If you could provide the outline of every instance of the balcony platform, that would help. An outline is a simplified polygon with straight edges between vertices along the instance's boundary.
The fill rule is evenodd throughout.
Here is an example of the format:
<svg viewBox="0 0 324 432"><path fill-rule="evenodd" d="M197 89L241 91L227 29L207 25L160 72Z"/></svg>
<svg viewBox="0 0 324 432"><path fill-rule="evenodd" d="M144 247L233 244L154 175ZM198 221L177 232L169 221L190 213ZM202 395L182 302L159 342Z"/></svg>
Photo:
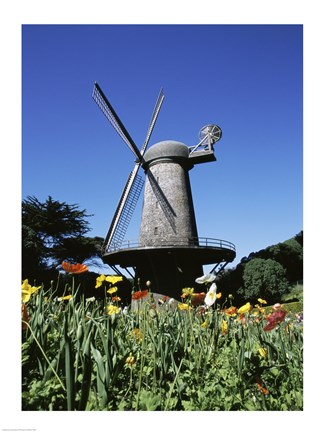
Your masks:
<svg viewBox="0 0 324 432"><path fill-rule="evenodd" d="M195 279L203 274L203 265L226 263L232 262L235 258L236 252L234 244L224 240L205 238L200 238L194 239L178 239L171 244L166 242L158 244L142 245L140 243L128 241L124 242L120 248L111 249L104 254L102 258L104 262L111 266L119 266L123 268L132 268L135 273L135 277L139 278L144 287L147 281L152 282L152 291L176 298L180 298L182 288L195 286Z"/></svg>

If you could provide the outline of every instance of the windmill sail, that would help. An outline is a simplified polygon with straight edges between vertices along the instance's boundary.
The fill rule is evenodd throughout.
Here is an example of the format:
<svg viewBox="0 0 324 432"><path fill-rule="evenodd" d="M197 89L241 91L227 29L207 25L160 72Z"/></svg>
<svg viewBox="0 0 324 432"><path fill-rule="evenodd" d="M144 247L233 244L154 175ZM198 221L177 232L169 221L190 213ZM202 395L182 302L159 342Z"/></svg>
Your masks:
<svg viewBox="0 0 324 432"><path fill-rule="evenodd" d="M112 222L103 245L102 252L106 253L120 248L124 239L125 234L131 219L145 181L137 174L143 160L143 156L146 150L150 138L161 107L164 99L163 89L160 91L152 116L145 141L140 151L132 139L103 92L98 84L95 83L92 96L95 101L103 113L123 140L128 146L137 158L134 169L130 174L127 181L113 218Z"/></svg>
<svg viewBox="0 0 324 432"><path fill-rule="evenodd" d="M117 114L101 89L99 85L95 82L92 96L95 101L103 113L112 125L116 131L124 141L130 149L141 162L142 156L139 150L119 118Z"/></svg>
<svg viewBox="0 0 324 432"><path fill-rule="evenodd" d="M155 124L161 107L164 99L163 89L161 89L155 106L149 126L146 139L143 145L141 151L142 156L146 150L147 146L153 130Z"/></svg>
<svg viewBox="0 0 324 432"><path fill-rule="evenodd" d="M104 253L118 249L121 247L123 240L133 214L142 189L145 181L138 174L140 164L136 164L133 170L130 174L127 181L120 200L115 213L110 227L103 245L103 249L102 252Z"/></svg>

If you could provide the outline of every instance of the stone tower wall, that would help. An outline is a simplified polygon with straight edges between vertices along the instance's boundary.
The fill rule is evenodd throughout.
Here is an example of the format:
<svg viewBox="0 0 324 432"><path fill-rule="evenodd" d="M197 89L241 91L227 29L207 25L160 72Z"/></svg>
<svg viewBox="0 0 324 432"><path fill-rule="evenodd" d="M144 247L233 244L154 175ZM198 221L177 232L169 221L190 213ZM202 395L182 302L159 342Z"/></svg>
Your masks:
<svg viewBox="0 0 324 432"><path fill-rule="evenodd" d="M182 160L162 159L156 161L150 165L147 171L143 205L140 235L140 244L143 246L155 246L167 243L176 245L180 242L185 245L193 242L198 235L197 230L192 197L188 169Z"/></svg>

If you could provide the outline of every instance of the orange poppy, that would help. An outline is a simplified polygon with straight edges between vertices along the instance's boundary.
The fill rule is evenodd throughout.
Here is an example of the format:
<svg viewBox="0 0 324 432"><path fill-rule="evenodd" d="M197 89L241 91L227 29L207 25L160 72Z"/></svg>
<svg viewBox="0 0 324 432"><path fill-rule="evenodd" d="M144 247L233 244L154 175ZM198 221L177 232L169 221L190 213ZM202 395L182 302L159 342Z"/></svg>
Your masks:
<svg viewBox="0 0 324 432"><path fill-rule="evenodd" d="M139 291L135 292L132 294L132 298L133 300L137 300L145 298L148 294L148 290L142 290L144 291Z"/></svg>
<svg viewBox="0 0 324 432"><path fill-rule="evenodd" d="M267 389L263 387L259 384L257 382L257 386L260 391L265 395L269 393L268 389Z"/></svg>
<svg viewBox="0 0 324 432"><path fill-rule="evenodd" d="M191 298L191 302L192 306L197 306L202 304L206 296L206 293L202 292L200 293L196 293L192 294Z"/></svg>
<svg viewBox="0 0 324 432"><path fill-rule="evenodd" d="M262 393L265 395L267 395L269 392L269 390L264 387L263 388L263 384L260 377L258 375L256 378L256 384L258 388L261 392Z"/></svg>
<svg viewBox="0 0 324 432"><path fill-rule="evenodd" d="M21 316L23 321L26 321L22 323L22 329L25 330L27 329L27 325L26 322L29 322L30 319L26 305L23 303L21 306Z"/></svg>
<svg viewBox="0 0 324 432"><path fill-rule="evenodd" d="M231 315L236 316L237 312L237 308L233 306L228 307L230 308L225 309L225 311L226 315L231 316Z"/></svg>
<svg viewBox="0 0 324 432"><path fill-rule="evenodd" d="M79 274L88 271L88 267L84 264L76 263L78 264L72 264L68 262L62 262L62 267L64 271L68 273Z"/></svg>

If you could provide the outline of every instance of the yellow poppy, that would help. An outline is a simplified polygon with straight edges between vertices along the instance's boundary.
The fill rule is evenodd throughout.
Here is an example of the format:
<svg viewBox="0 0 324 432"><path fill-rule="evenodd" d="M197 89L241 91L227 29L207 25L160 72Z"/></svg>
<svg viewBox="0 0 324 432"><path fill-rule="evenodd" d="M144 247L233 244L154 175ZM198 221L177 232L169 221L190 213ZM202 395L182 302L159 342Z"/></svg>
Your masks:
<svg viewBox="0 0 324 432"><path fill-rule="evenodd" d="M107 291L107 293L111 294L115 293L118 289L118 288L114 286L114 287L109 288Z"/></svg>
<svg viewBox="0 0 324 432"><path fill-rule="evenodd" d="M260 347L258 350L258 351L261 356L261 357L266 358L267 356L267 349Z"/></svg>
<svg viewBox="0 0 324 432"><path fill-rule="evenodd" d="M194 293L194 288L184 288L182 289L182 293L181 297L184 298L189 297L187 296L192 296Z"/></svg>
<svg viewBox="0 0 324 432"><path fill-rule="evenodd" d="M182 310L191 310L192 308L192 307L185 303L179 303L178 306L179 309Z"/></svg>
<svg viewBox="0 0 324 432"><path fill-rule="evenodd" d="M71 299L72 297L72 295L67 295L63 297L60 297L56 300L61 301L67 301Z"/></svg>
<svg viewBox="0 0 324 432"><path fill-rule="evenodd" d="M106 277L103 273L101 276L100 274L100 276L96 278L96 284L95 288L99 288L103 283L105 281Z"/></svg>
<svg viewBox="0 0 324 432"><path fill-rule="evenodd" d="M115 276L111 275L113 276L106 276L105 280L110 283L114 285L115 284L118 282L122 281L123 279L123 277L121 276Z"/></svg>
<svg viewBox="0 0 324 432"><path fill-rule="evenodd" d="M117 314L120 312L120 308L116 306L112 305L108 305L106 308L106 311L108 315L112 315Z"/></svg>
<svg viewBox="0 0 324 432"><path fill-rule="evenodd" d="M27 303L30 299L31 295L38 291L41 287L42 286L37 287L33 286L33 287L28 283L28 279L25 279L22 284L21 289L22 287L22 301L23 303Z"/></svg>
<svg viewBox="0 0 324 432"><path fill-rule="evenodd" d="M223 335L227 333L228 331L228 326L227 321L223 320L222 319L221 327L221 331Z"/></svg>
<svg viewBox="0 0 324 432"><path fill-rule="evenodd" d="M247 303L240 308L239 308L237 312L240 314L244 314L248 312L251 308L250 302Z"/></svg>
<svg viewBox="0 0 324 432"><path fill-rule="evenodd" d="M258 298L258 302L261 304L267 304L267 301L264 300L260 298Z"/></svg>

